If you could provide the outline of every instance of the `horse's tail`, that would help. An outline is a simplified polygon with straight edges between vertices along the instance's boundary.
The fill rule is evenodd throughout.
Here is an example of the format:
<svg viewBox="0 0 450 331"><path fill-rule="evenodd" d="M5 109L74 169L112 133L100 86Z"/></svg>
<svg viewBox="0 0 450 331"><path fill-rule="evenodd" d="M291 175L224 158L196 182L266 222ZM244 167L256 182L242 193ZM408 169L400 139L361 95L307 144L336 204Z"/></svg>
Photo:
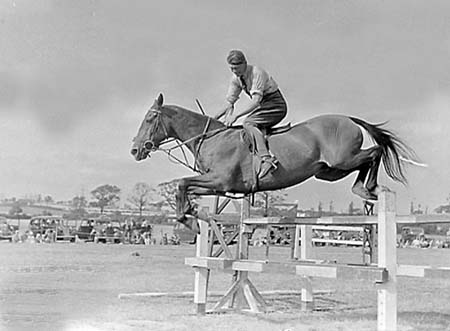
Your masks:
<svg viewBox="0 0 450 331"><path fill-rule="evenodd" d="M364 128L374 140L382 149L382 159L385 171L390 178L406 185L407 181L403 167L402 162L409 161L418 164L418 162L413 160L417 159L416 155L412 148L406 144L392 132L381 127L386 124L386 122L378 124L371 124L357 118L351 117L349 118L358 125Z"/></svg>

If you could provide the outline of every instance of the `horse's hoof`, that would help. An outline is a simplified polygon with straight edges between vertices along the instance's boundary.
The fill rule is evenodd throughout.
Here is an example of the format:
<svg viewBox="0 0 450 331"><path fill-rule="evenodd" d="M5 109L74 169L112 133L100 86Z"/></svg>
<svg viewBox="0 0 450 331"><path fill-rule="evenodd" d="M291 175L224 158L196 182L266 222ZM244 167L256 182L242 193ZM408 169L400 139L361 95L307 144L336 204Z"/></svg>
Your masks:
<svg viewBox="0 0 450 331"><path fill-rule="evenodd" d="M188 218L185 216L179 217L177 221L181 223L186 227L192 231L198 234L200 233L200 228L197 219L193 218Z"/></svg>
<svg viewBox="0 0 450 331"><path fill-rule="evenodd" d="M377 201L378 200L378 196L375 194L371 192L369 192L370 196L367 200Z"/></svg>
<svg viewBox="0 0 450 331"><path fill-rule="evenodd" d="M365 200L377 200L378 198L376 194L372 192L371 192L366 188L362 186L357 186L352 188L352 192L360 197Z"/></svg>
<svg viewBox="0 0 450 331"><path fill-rule="evenodd" d="M177 222L184 224L185 224L185 223L187 219L185 215L177 217Z"/></svg>
<svg viewBox="0 0 450 331"><path fill-rule="evenodd" d="M200 234L200 227L197 219L195 218L190 220L191 222L191 227L190 229L195 232L195 233Z"/></svg>

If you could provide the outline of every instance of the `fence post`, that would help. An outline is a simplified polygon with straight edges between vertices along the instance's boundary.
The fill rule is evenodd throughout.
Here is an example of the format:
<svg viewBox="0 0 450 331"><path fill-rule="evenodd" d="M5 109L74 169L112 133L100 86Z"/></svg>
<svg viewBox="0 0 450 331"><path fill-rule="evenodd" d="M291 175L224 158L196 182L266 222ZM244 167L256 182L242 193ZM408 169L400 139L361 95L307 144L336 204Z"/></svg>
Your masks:
<svg viewBox="0 0 450 331"><path fill-rule="evenodd" d="M244 220L248 219L250 216L250 196L246 196L241 200L241 205L239 231L237 251L237 260L247 260L249 255L248 236L247 229L247 225L244 224ZM245 297L243 291L237 291L233 297L231 301L232 305L236 304L241 307L245 305ZM234 278L239 281L239 280L248 279L248 271L237 271Z"/></svg>
<svg viewBox="0 0 450 331"><path fill-rule="evenodd" d="M396 226L396 198L395 193L384 188L379 195L378 226L378 266L388 269L388 281L378 285L378 331L393 331L397 330L397 256L396 239L397 235Z"/></svg>
<svg viewBox="0 0 450 331"><path fill-rule="evenodd" d="M312 250L313 246L312 241L312 225L300 225L300 235L301 239L300 250L300 258L304 260L312 258ZM314 301L312 285L312 281L311 277L302 276L303 280L303 283L301 291L301 302L302 310L309 310L313 309L314 305Z"/></svg>
<svg viewBox="0 0 450 331"><path fill-rule="evenodd" d="M296 225L295 227L294 240L293 239L294 243L293 259L298 260L300 257L300 239L301 241L300 232L300 225Z"/></svg>
<svg viewBox="0 0 450 331"><path fill-rule="evenodd" d="M205 314L206 312L207 293L208 287L209 270L205 268L198 268L194 267L195 276L194 293L194 302L197 307L197 314ZM209 247L208 246L209 230L209 226L207 222L202 220L198 219L200 230L200 234L197 235L196 250L196 257L203 257L208 256Z"/></svg>

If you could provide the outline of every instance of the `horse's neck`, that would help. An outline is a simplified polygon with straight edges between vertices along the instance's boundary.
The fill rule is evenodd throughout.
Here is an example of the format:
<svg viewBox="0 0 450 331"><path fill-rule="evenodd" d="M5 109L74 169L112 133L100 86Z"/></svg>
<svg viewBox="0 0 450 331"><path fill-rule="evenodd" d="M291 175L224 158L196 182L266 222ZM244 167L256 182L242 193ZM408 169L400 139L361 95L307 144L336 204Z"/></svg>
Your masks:
<svg viewBox="0 0 450 331"><path fill-rule="evenodd" d="M209 132L216 129L222 125L218 124L216 120L208 120L208 117L186 110L177 107L177 116L174 116L175 120L172 120L171 126L173 137L183 142L186 142L187 147L192 150L194 150L196 145L200 139L195 139L196 137L200 138L203 133Z"/></svg>

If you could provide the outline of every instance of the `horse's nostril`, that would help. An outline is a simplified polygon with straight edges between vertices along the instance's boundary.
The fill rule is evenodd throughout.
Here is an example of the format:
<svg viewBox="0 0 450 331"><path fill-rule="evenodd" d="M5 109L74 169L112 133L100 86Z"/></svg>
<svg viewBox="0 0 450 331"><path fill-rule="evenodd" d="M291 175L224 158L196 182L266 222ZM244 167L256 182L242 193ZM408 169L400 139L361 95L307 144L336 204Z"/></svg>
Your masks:
<svg viewBox="0 0 450 331"><path fill-rule="evenodd" d="M131 153L132 155L136 155L138 152L138 150L136 148L132 148L134 149L131 149Z"/></svg>
<svg viewBox="0 0 450 331"><path fill-rule="evenodd" d="M150 151L151 150L154 148L154 143L151 141L149 140L145 142L144 145L145 148Z"/></svg>

